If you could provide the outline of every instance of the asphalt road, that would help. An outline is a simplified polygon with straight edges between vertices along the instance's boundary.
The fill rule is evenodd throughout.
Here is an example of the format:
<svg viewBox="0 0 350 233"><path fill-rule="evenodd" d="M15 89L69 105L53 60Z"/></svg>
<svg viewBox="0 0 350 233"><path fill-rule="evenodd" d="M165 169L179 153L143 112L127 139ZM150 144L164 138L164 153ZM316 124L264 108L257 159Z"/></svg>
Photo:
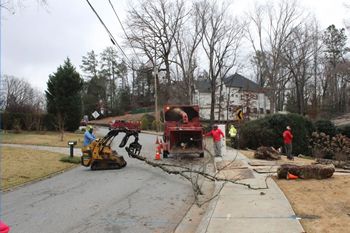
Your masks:
<svg viewBox="0 0 350 233"><path fill-rule="evenodd" d="M118 170L92 171L88 168L79 167L54 177L19 188L1 195L1 219L12 228L11 232L18 233L56 233L60 232L81 233L111 232L115 233L126 232L173 232L176 227L192 204L193 198L191 186L188 182L177 176L166 174L159 169L153 168L142 162L128 157L124 149L117 148L117 151L124 156L128 164L125 168ZM140 134L140 142L143 146L141 154L150 158L154 157L156 136L152 135ZM107 129L99 129L97 133L106 133ZM122 136L118 136L115 141L120 142Z"/></svg>

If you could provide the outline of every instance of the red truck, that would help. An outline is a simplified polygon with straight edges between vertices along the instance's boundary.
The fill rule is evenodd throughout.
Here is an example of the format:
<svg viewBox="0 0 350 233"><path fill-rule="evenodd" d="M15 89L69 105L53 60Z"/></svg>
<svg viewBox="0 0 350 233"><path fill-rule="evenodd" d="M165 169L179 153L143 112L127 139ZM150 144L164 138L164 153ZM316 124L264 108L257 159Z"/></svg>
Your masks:
<svg viewBox="0 0 350 233"><path fill-rule="evenodd" d="M117 120L113 120L109 125L109 130L115 129L126 128L132 130L136 130L137 132L141 132L141 123L138 121L131 121Z"/></svg>
<svg viewBox="0 0 350 233"><path fill-rule="evenodd" d="M204 156L203 141L203 128L200 121L199 116L199 106L195 105L167 105L163 107L164 119L164 133L163 138L164 142L162 146L163 146L163 158L167 158L169 154L199 154L200 158Z"/></svg>

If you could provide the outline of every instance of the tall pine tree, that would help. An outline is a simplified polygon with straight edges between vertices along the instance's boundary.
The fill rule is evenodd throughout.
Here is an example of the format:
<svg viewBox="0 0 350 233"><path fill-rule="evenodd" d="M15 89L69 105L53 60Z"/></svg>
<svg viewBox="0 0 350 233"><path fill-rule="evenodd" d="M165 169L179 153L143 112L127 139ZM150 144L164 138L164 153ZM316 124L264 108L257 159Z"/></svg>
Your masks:
<svg viewBox="0 0 350 233"><path fill-rule="evenodd" d="M63 140L63 134L64 130L72 131L76 130L79 126L80 121L82 117L82 106L81 93L83 85L83 81L73 65L68 57L64 62L63 66L59 66L56 72L49 76L49 79L47 83L47 90L45 91L47 103L47 111L55 116L58 129L61 133L61 140Z"/></svg>

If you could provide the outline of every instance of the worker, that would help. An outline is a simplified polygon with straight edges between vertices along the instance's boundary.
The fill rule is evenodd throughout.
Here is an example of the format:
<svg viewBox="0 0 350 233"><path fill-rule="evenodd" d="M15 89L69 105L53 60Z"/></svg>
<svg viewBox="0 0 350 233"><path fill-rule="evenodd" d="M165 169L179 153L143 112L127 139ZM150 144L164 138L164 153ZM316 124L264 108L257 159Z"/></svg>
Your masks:
<svg viewBox="0 0 350 233"><path fill-rule="evenodd" d="M93 133L93 127L90 125L89 124L86 128L86 131L84 135L84 141L83 146L85 147L91 144L91 142L93 142L96 138L94 134Z"/></svg>
<svg viewBox="0 0 350 233"><path fill-rule="evenodd" d="M292 154L292 144L293 136L291 132L291 127L289 126L287 126L285 132L284 130L283 135L285 150L286 154L288 159L290 160L294 160L294 158Z"/></svg>
<svg viewBox="0 0 350 233"><path fill-rule="evenodd" d="M214 124L211 131L204 135L207 136L211 136L213 137L214 145L214 152L216 157L222 157L221 148L221 140L223 137L224 139L224 133L220 130L216 124ZM222 138L221 137L222 135Z"/></svg>
<svg viewBox="0 0 350 233"><path fill-rule="evenodd" d="M234 148L235 148L235 144L236 140L237 131L233 124L230 126L229 133L229 134L231 141L231 147Z"/></svg>

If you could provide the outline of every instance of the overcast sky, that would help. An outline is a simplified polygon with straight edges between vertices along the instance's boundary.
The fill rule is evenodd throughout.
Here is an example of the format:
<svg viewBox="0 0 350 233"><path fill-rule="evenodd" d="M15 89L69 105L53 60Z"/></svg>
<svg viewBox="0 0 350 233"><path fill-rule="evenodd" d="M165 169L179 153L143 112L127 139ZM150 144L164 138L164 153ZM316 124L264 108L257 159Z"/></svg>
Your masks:
<svg viewBox="0 0 350 233"><path fill-rule="evenodd" d="M1 14L1 74L7 74L26 79L35 87L43 91L46 89L46 84L49 75L56 71L57 67L62 64L65 58L69 57L78 70L81 63L81 58L89 51L94 50L98 53L108 46L112 45L104 29L88 5L85 0L47 0L48 6L43 8L37 5L35 0L26 0L21 8L17 8L14 16L2 9ZM344 0L303 0L299 2L311 13L315 15L320 22L321 27L325 28L331 24L335 24L337 28L344 27L344 21L346 17L350 18L349 10L343 7ZM93 5L106 23L116 38L119 43L122 43L122 33L121 28L109 5L108 0L89 0ZM114 5L122 21L126 18L127 0L113 0ZM254 0L235 0L233 3L235 9L241 12L249 10L252 7Z"/></svg>

